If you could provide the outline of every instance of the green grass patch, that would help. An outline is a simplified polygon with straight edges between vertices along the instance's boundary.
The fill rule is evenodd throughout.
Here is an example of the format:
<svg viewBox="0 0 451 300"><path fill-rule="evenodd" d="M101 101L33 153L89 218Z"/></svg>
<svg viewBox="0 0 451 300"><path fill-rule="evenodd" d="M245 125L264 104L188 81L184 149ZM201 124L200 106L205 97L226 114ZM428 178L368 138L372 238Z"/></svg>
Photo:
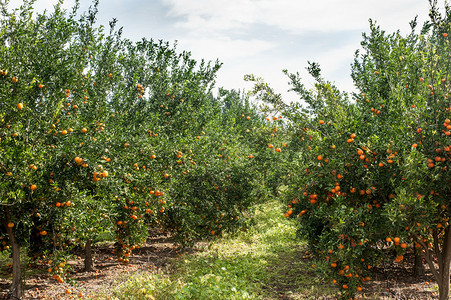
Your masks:
<svg viewBox="0 0 451 300"><path fill-rule="evenodd" d="M335 292L327 285L323 286L312 271L310 259L304 257L305 245L296 238L296 229L294 221L282 217L280 205L275 201L264 204L257 212L255 218L255 225L250 228L248 232L232 236L226 236L211 243L202 251L192 254L186 254L172 262L170 268L165 272L142 274L127 278L120 282L114 290L107 292L112 299L260 299L280 299L282 295L291 299L314 299L327 298Z"/></svg>

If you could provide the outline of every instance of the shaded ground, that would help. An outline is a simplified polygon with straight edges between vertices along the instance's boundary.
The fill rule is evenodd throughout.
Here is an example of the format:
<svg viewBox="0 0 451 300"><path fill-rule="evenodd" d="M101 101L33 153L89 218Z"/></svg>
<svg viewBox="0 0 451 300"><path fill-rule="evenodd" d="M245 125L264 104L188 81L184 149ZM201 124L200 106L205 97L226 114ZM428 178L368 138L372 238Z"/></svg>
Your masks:
<svg viewBox="0 0 451 300"><path fill-rule="evenodd" d="M129 257L130 263L126 265L117 262L113 253L113 245L103 245L96 248L95 267L93 272L83 272L84 265L82 259L74 260L68 262L72 267L73 271L69 273L64 283L59 283L46 273L47 267L36 267L33 271L34 275L28 276L25 280L25 294L23 299L60 299L89 298L107 290L109 286L118 284L121 279L131 275L143 272L159 272L166 267L170 258L175 258L178 254L173 248L173 244L169 236L159 236L149 238L144 246L134 250L131 256ZM8 292L10 281L0 278L0 299L8 299ZM2 277L6 275L2 269Z"/></svg>
<svg viewBox="0 0 451 300"><path fill-rule="evenodd" d="M113 245L104 245L98 248L95 260L95 272L82 272L83 264L82 259L70 261L73 271L64 283L59 283L46 274L46 268L38 269L32 267L34 275L28 276L25 280L25 299L64 299L91 298L100 294L107 295L110 288L115 288L132 275L152 272L163 273L169 270L168 266L171 260L177 258L178 254L173 248L173 244L169 236L158 236L148 239L147 243L139 249L134 250L131 256L129 265L122 265L114 260ZM271 278L266 282L262 282L264 299L289 299L293 300L302 299L335 299L336 289L333 285L327 282L322 282L316 275L312 267L313 259L306 252L304 246L282 251L269 258L267 268L271 274ZM364 290L357 299L438 299L436 292L437 288L428 269L426 269L426 275L418 278L412 276L413 258L406 255L406 262L373 269L372 281L363 285ZM9 280L0 279L0 299L8 299L6 292L9 286ZM0 266L3 271L2 277L5 277L4 266Z"/></svg>
<svg viewBox="0 0 451 300"><path fill-rule="evenodd" d="M338 290L330 283L323 281L317 277L312 266L314 261L303 248L280 254L272 267L273 279L266 287L271 294L277 293L281 299L288 299L292 300L305 299L321 299L325 300L336 299L334 295ZM388 264L384 267L374 268L371 275L372 280L363 285L363 291L357 295L357 299L384 299L409 300L438 299L438 288L435 283L432 275L427 266L425 276L413 276L413 255L406 254L405 259L403 263Z"/></svg>

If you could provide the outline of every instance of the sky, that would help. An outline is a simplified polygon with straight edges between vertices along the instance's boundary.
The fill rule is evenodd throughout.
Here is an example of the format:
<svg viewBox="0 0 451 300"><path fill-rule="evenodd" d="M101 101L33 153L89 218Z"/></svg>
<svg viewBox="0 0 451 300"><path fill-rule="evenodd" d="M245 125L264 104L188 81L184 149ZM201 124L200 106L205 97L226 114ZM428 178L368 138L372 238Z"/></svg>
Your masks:
<svg viewBox="0 0 451 300"><path fill-rule="evenodd" d="M308 75L305 69L309 60L320 64L324 78L334 83L340 90L352 92L354 88L350 74L355 51L359 48L363 32L369 32L369 22L370 18L388 32L400 30L402 34L408 34L410 30L409 22L417 16L420 25L428 19L429 3L425 0L259 0L100 0L97 24L107 26L112 17L118 19L118 27L123 27L123 36L132 40L137 41L143 38L173 42L177 40L177 49L190 51L194 59L219 60L224 64L217 75L216 86L231 89L246 91L252 89L252 84L243 80L245 74L253 74L269 82L276 92L281 93L285 102L297 101L298 97L293 92L289 92L288 78L282 73L283 68L293 73L299 71L307 88L313 87L313 81ZM57 0L36 0L34 7L39 12L46 10L51 11ZM86 11L93 2L90 0L80 0L80 11ZM10 0L9 5L12 9L22 4L22 0ZM70 9L73 5L74 0L65 0L63 7Z"/></svg>

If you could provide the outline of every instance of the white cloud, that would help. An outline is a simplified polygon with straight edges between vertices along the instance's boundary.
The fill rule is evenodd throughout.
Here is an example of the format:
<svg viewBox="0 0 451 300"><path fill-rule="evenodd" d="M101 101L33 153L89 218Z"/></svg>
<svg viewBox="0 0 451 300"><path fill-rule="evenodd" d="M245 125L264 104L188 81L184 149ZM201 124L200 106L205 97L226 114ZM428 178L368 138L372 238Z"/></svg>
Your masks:
<svg viewBox="0 0 451 300"><path fill-rule="evenodd" d="M373 0L369 1L353 0L342 1L334 0L325 1L259 0L163 0L170 7L170 15L183 17L177 24L178 28L193 30L202 34L243 28L250 24L264 24L272 26L298 34L309 31L333 32L347 30L362 30L368 27L368 19L372 18L387 26L391 30L400 29L408 30L408 23L404 20L413 18L420 12L427 12L428 6L427 1L421 0L399 0L395 1L387 0Z"/></svg>
<svg viewBox="0 0 451 300"><path fill-rule="evenodd" d="M271 49L275 47L273 43L269 41L253 39L248 40L238 39L232 39L228 37L219 37L217 38L207 38L199 39L185 38L179 41L178 42L179 48L189 51L198 59L203 58L207 60L213 60L220 59L221 61L225 61L233 59L245 59L248 57L254 56L260 53Z"/></svg>

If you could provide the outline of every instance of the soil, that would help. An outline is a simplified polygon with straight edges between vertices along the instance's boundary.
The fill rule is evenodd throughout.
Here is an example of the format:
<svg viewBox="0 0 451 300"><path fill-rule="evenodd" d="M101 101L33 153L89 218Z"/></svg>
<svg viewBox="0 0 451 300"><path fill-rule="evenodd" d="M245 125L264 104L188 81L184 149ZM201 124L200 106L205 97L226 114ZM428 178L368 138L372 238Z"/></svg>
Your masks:
<svg viewBox="0 0 451 300"><path fill-rule="evenodd" d="M94 270L91 272L84 272L84 266L83 257L81 251L79 254L82 258L66 262L71 266L73 271L67 275L65 282L59 283L46 273L47 266L35 266L35 268L43 269L35 275L27 277L24 281L24 299L70 299L91 298L101 294L105 294L109 287L113 285L117 285L126 278L135 274L146 272L161 272L167 267L169 260L178 256L178 252L174 248L174 244L169 236L160 235L155 237L150 237L144 245L138 249L133 250L132 254L129 258L130 263L124 264L116 261L113 250L114 244L105 244L95 247ZM7 292L11 281L0 278L0 299L16 299L9 296Z"/></svg>
<svg viewBox="0 0 451 300"><path fill-rule="evenodd" d="M67 276L66 282L60 283L46 274L46 267L25 279L25 290L23 299L70 299L91 298L100 294L105 295L109 287L118 285L128 277L137 274L145 272L166 272L171 259L178 257L178 252L173 248L174 244L169 236L160 235L149 239L141 248L135 249L129 258L130 263L126 265L117 262L113 253L113 245L103 245L96 247L95 268L93 272L83 272L84 263L82 259L75 260L67 262L72 266L73 271ZM363 285L363 291L357 299L394 299L399 300L438 299L437 289L427 265L425 275L417 277L412 275L413 257L405 256L404 262L372 269L373 276L371 281ZM322 289L311 292L315 288L311 287L299 293L299 287L294 285L291 279L295 276L315 276L313 272L307 268L297 268L289 273L290 276L281 276L289 270L278 270L275 274L275 281L266 287L268 294L277 295L279 299L336 299L332 296L324 296L317 292ZM0 281L0 299L14 299L7 294L10 282L2 277ZM299 257L283 257L284 260L302 259L306 264L311 262L311 257L303 256L298 252ZM320 286L324 286L328 283L318 281Z"/></svg>

